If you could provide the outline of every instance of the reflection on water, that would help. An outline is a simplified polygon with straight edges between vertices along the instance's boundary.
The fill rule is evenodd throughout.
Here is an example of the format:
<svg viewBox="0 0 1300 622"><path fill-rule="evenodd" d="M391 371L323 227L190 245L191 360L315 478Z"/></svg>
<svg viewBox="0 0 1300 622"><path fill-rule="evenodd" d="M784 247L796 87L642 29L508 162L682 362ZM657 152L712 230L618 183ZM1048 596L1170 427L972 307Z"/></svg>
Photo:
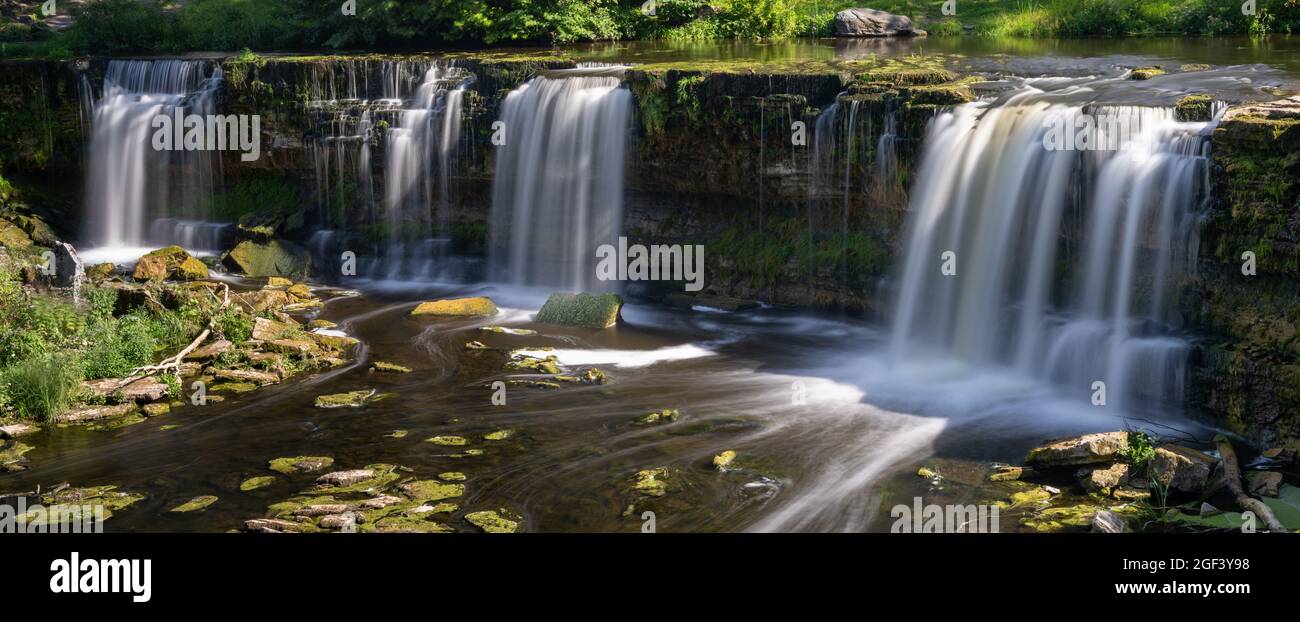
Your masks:
<svg viewBox="0 0 1300 622"><path fill-rule="evenodd" d="M741 41L707 42L640 41L590 44L571 48L585 59L632 63L657 63L691 61L745 61L770 62L797 60L861 60L876 57L939 54L957 56L962 64L981 69L1003 68L1007 71L1051 66L1058 75L1072 67L1083 74L1109 64L1144 65L1162 63L1202 63L1214 65L1262 64L1287 73L1294 79L1300 76L1300 36L1273 35L1265 37L1153 37L1106 39L1029 39L970 37L942 37L855 39L825 38L767 42Z"/></svg>

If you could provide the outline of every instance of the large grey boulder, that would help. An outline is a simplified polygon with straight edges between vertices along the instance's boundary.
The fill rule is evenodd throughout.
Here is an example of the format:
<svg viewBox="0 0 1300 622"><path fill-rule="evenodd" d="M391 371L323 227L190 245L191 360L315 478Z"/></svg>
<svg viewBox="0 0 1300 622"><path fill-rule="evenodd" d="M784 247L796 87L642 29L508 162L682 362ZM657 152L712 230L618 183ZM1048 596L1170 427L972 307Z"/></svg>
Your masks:
<svg viewBox="0 0 1300 622"><path fill-rule="evenodd" d="M843 10L837 13L833 21L835 35L842 37L882 37L905 36L925 36L926 32L915 27L910 18L882 11L866 8L853 8Z"/></svg>

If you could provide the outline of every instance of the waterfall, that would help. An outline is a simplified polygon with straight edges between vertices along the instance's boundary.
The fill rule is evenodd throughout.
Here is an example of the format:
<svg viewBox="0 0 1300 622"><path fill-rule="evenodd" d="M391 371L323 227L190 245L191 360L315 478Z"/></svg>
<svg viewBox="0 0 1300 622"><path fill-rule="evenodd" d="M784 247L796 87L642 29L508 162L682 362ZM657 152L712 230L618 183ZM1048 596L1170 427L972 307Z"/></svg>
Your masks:
<svg viewBox="0 0 1300 622"><path fill-rule="evenodd" d="M451 161L460 138L464 84L461 73L454 69L433 65L427 69L408 108L400 112L397 125L388 129L385 174L385 207L388 237L384 262L387 279L396 279L406 276L429 278L437 258L445 256L450 205L450 177Z"/></svg>
<svg viewBox="0 0 1300 622"><path fill-rule="evenodd" d="M1214 124L1177 122L1171 108L1061 104L1061 99L1029 86L1002 101L965 104L934 118L925 139L904 239L905 256L892 328L891 353L896 359L927 345L976 364L996 364L1079 391L1092 391L1093 381L1105 381L1108 405L1124 406L1137 399L1179 404L1185 387L1187 343L1178 334L1182 322L1175 305L1179 285L1194 272L1199 223L1208 199L1208 134ZM1044 135L1056 127L1072 128L1102 118L1090 149L1047 149ZM945 259L955 260L956 276L943 275Z"/></svg>
<svg viewBox="0 0 1300 622"><path fill-rule="evenodd" d="M506 144L498 146L492 208L490 261L493 277L520 284L546 285L586 291L611 289L614 284L598 282L595 276L596 248L602 244L616 244L622 225L624 158L631 112L631 94L621 86L623 67L592 67L547 72L510 93L503 102L501 118Z"/></svg>
<svg viewBox="0 0 1300 622"><path fill-rule="evenodd" d="M222 80L221 68L207 61L171 60L109 61L100 98L94 104L87 176L87 218L82 238L98 247L138 247L182 242L170 235L171 227L151 227L150 218L202 220L207 216L206 207L219 177L219 158L207 151L156 151L151 144L153 118L161 114L169 115L179 108L183 114L212 115ZM216 250L212 247L194 250Z"/></svg>
<svg viewBox="0 0 1300 622"><path fill-rule="evenodd" d="M334 252L340 244L365 243L373 248L362 260L361 273L379 280L424 280L449 277L447 254L453 175L462 139L462 102L464 90L474 79L473 75L451 63L424 60L327 62L313 66L309 78L309 100L306 106L316 120L311 143L317 190L318 222L329 231L328 242L311 244L319 252ZM381 160L379 188L376 188L374 161Z"/></svg>

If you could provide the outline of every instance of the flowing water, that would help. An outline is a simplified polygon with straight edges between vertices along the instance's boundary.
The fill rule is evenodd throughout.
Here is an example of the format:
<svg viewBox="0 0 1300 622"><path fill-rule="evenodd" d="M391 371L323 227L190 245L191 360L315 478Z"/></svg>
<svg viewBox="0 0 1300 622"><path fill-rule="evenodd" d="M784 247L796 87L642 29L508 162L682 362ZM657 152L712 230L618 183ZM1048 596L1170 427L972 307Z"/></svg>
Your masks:
<svg viewBox="0 0 1300 622"><path fill-rule="evenodd" d="M630 128L632 101L630 92L621 85L622 67L593 66L547 72L509 94L502 107L501 119L506 136L497 157L491 219L491 274L510 283L555 286L566 290L605 291L615 284L596 280L592 249L602 244L616 244L622 225L624 154Z"/></svg>
<svg viewBox="0 0 1300 622"><path fill-rule="evenodd" d="M1228 99L1292 82L1286 63L1231 66L1134 85L1115 64L1152 53L1197 62L1198 56L1172 44L1096 57L1089 46L1040 49L1006 58L979 100L935 117L920 148L921 165L908 188L898 186L896 118L864 115L855 102L829 106L814 125L808 214L829 213L847 229L847 194L905 192L910 200L900 266L881 288L892 304L885 326L770 308L740 313L702 313L631 301L619 326L599 331L536 324L530 319L550 290L599 288L585 251L621 231L623 164L632 104L617 67L593 66L541 75L509 95L500 113L508 131L499 147L490 229L493 283L433 284L407 240L375 244L374 257L400 257L407 289L318 290L328 300L320 315L362 341L355 362L206 407L184 406L161 418L111 431L50 428L31 437L31 470L0 476L4 491L68 481L76 485L115 484L148 497L108 522L108 530L228 530L308 486L312 476L287 477L266 488L241 493L239 483L279 456L331 455L343 469L383 462L405 465L421 476L460 470L469 476L461 512L504 507L523 513L528 531L640 531L640 516L627 514L631 481L638 469L673 466L678 487L655 505L660 531L852 531L889 529L888 507L922 494L933 503L987 500L978 483L991 462L1018 462L1042 438L1142 424L1199 432L1181 413L1189 339L1177 314L1180 285L1192 275L1206 193L1207 123L1178 123L1168 106L1186 91L1209 91ZM348 79L325 75L313 96L323 120L315 140L323 226L306 243L325 256L365 222L435 240L455 156L458 77L453 67L381 61L348 69ZM129 125L103 121L144 113L134 106L190 105L178 93L203 93L202 65L130 63L115 64L117 103L105 96L95 107L95 141L126 150ZM511 386L506 405L493 405L491 382L530 377L504 368L499 354L464 348L473 339L501 348L550 348L568 372L602 367L610 383L543 389ZM1128 129L1114 149L1079 152L1044 148L1045 131L1086 116L1121 119ZM391 120L373 200L359 214L330 211L348 168L370 169L373 128L381 118ZM503 308L492 320L427 320L408 316L417 300L488 294ZM149 200L127 188L95 209L141 215L104 243L145 241ZM314 396L364 388L395 394L360 409L315 410ZM203 220L167 212L160 234L205 244ZM423 441L436 434L462 434L485 453L467 458ZM593 61L644 61L668 52L634 46L617 52L592 47ZM202 493L222 498L204 513L173 514L166 509ZM858 55L857 47L797 43L795 56ZM754 461L745 468L719 473L711 457L728 448ZM657 426L638 426L633 419L662 408L677 408L681 419ZM947 482L939 488L913 474L919 464L940 465ZM410 375L368 372L374 359L412 367ZM488 323L539 331L534 335L481 331ZM507 441L482 441L483 434L504 427L517 432ZM1252 62L1249 51L1218 50L1227 62ZM1104 407L1090 401L1096 380L1108 385ZM956 276L943 275L944 251L954 253ZM131 168L142 178L164 175L160 166ZM996 64L991 55L972 54L967 62ZM91 153L99 166L127 164ZM378 93L364 75L383 75ZM689 52L731 54L719 46ZM394 275L376 266L377 281Z"/></svg>
<svg viewBox="0 0 1300 622"><path fill-rule="evenodd" d="M151 244L169 244L188 237L206 246L190 247L196 251L215 251L212 236L181 228L155 227L154 219L211 221L207 209L220 180L219 160L211 152L198 150L155 150L151 140L156 130L153 120L160 115L204 115L216 113L216 98L223 78L220 68L210 61L172 60L126 60L109 62L99 98L93 105L92 130L88 151L84 240L99 251L91 256L136 258ZM83 99L92 95L90 89L82 88Z"/></svg>

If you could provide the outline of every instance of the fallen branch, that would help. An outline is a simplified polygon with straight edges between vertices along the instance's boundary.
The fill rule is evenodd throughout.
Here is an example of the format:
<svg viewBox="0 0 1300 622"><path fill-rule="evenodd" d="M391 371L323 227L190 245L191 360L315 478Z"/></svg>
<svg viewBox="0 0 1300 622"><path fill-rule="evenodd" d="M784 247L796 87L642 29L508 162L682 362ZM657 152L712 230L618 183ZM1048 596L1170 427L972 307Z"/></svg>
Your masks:
<svg viewBox="0 0 1300 622"><path fill-rule="evenodd" d="M1234 449L1230 441L1222 435L1217 435L1215 439L1224 466L1224 482L1234 497L1239 508L1244 511L1250 511L1262 520L1270 531L1279 532L1289 531L1274 515L1269 507L1261 501L1246 494L1241 484L1241 475Z"/></svg>
<svg viewBox="0 0 1300 622"><path fill-rule="evenodd" d="M224 283L219 283L223 288L223 295L220 306L213 313L206 326L192 342L179 352L155 365L142 366L133 370L124 378L116 384L110 393L128 385L141 377L160 372L170 371L178 376L180 375L180 366L185 357L195 350L210 336L215 325L217 314L230 305L230 293L229 286Z"/></svg>

